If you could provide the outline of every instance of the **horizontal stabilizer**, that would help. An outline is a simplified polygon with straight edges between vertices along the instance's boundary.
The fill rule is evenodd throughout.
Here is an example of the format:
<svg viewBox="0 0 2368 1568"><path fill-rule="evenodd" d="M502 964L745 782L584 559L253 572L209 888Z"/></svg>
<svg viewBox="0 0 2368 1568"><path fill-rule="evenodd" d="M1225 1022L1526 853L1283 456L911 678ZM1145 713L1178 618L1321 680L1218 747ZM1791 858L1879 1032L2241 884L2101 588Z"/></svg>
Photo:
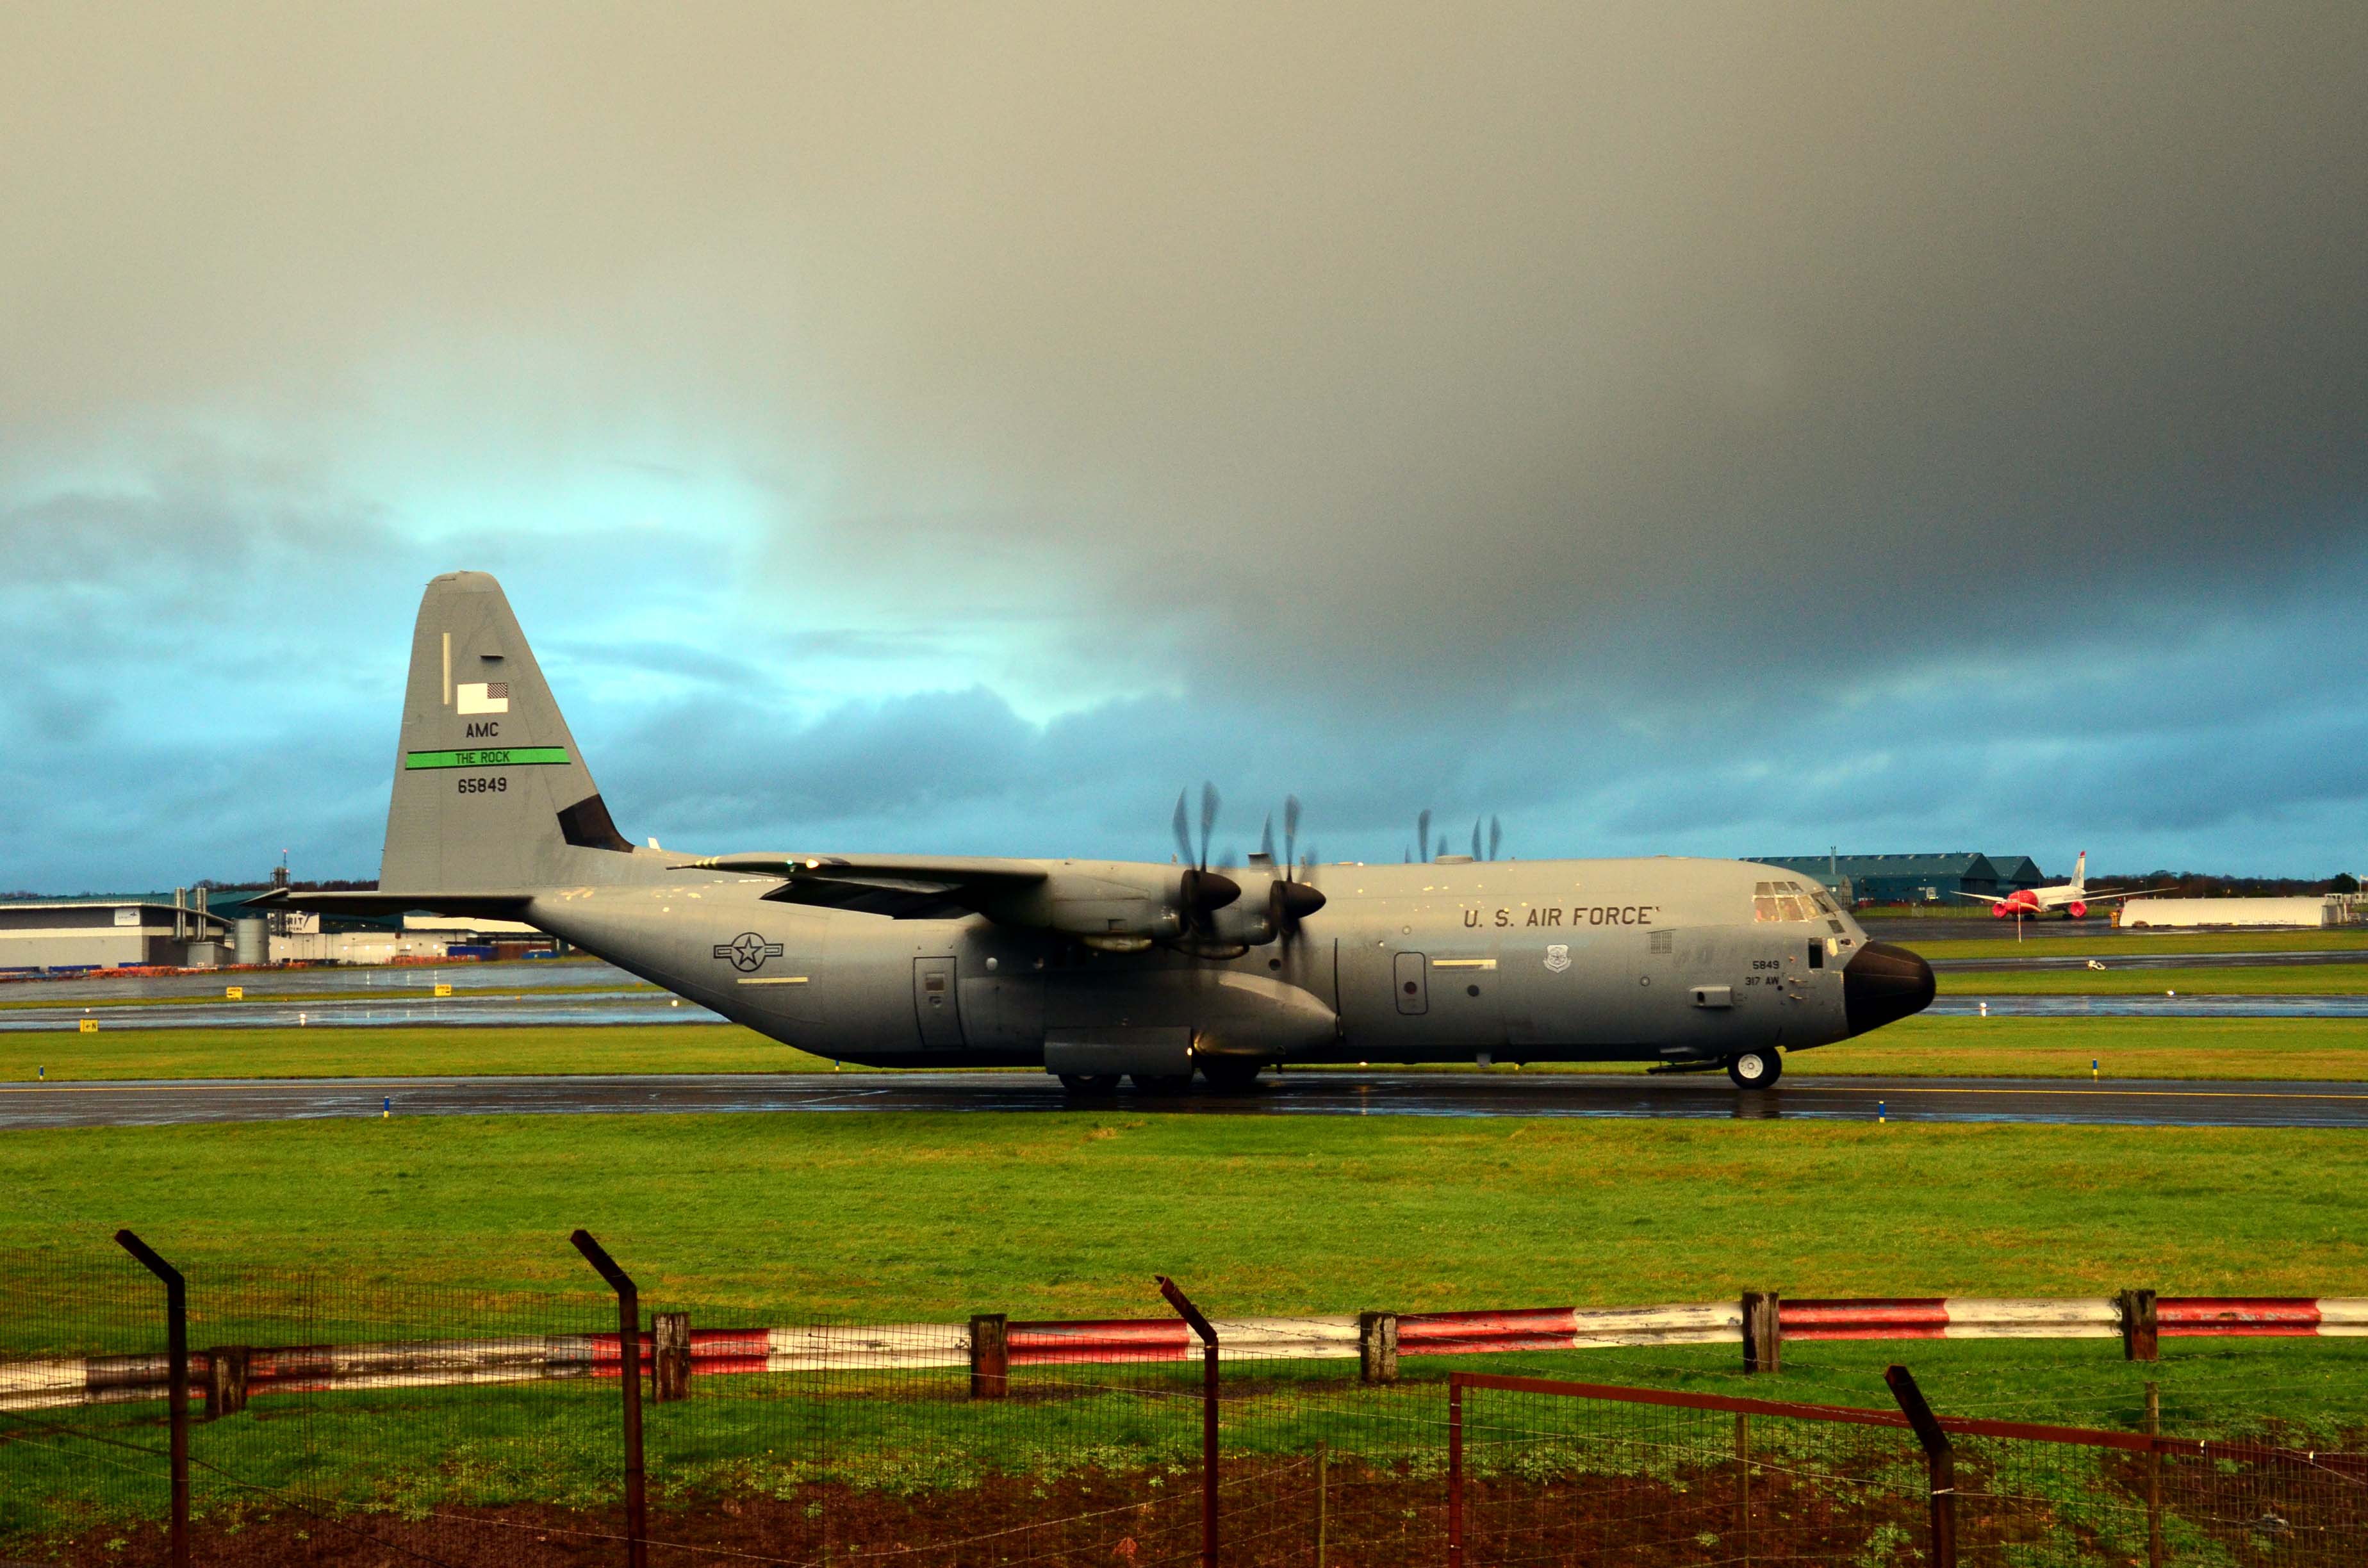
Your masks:
<svg viewBox="0 0 2368 1568"><path fill-rule="evenodd" d="M249 901L249 909L282 909L356 915L370 915L423 912L453 915L514 919L521 917L534 895L531 891L512 889L383 893L373 891L338 892L300 892L274 889Z"/></svg>

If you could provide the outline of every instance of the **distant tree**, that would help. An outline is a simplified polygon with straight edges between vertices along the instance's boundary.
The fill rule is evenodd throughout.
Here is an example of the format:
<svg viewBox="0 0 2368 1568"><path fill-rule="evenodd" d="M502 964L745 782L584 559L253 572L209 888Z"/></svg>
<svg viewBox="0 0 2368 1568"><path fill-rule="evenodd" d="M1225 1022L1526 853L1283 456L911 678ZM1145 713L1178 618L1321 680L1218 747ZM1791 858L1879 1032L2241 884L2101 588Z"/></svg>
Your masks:
<svg viewBox="0 0 2368 1568"><path fill-rule="evenodd" d="M2350 894L2359 892L2359 881L2350 874L2340 873L2328 881L2328 891L2331 892Z"/></svg>

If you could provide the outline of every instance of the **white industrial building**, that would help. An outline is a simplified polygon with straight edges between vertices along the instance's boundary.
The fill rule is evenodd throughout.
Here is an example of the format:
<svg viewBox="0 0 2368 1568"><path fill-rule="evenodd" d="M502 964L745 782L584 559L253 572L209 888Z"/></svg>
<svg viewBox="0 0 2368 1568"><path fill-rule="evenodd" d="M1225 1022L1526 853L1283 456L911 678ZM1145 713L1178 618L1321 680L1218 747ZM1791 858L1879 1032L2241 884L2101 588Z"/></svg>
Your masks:
<svg viewBox="0 0 2368 1568"><path fill-rule="evenodd" d="M2124 903L2120 922L2122 928L2187 929L2204 927L2317 927L2341 924L2348 914L2346 901L2337 895L2295 897L2148 898L2131 899Z"/></svg>
<svg viewBox="0 0 2368 1568"><path fill-rule="evenodd" d="M0 905L0 971L33 972L136 967L209 967L230 960L230 923L198 908L130 898L116 900L69 900L16 903Z"/></svg>

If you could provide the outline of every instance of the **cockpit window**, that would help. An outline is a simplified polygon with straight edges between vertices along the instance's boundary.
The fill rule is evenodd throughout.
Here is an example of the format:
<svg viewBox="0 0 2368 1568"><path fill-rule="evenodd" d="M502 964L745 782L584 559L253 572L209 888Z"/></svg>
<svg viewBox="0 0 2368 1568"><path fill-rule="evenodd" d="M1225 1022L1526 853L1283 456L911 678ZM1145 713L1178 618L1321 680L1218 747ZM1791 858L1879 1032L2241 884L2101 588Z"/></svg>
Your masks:
<svg viewBox="0 0 2368 1568"><path fill-rule="evenodd" d="M1760 923L1815 921L1823 915L1839 914L1838 907L1821 888L1792 880L1757 882L1753 900L1754 920Z"/></svg>

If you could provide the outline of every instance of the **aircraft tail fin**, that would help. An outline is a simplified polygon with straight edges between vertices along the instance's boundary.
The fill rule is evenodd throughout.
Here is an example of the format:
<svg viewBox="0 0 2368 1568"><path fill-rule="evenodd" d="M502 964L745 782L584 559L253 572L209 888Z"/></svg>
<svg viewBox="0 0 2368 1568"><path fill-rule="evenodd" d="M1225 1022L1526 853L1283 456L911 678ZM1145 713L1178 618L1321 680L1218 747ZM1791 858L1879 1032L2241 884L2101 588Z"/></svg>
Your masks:
<svg viewBox="0 0 2368 1568"><path fill-rule="evenodd" d="M2085 889L2085 871L2086 853L2084 849L2078 852L2076 860L2076 868L2071 881L2071 884L2076 892Z"/></svg>
<svg viewBox="0 0 2368 1568"><path fill-rule="evenodd" d="M381 873L380 888L386 892L458 893L627 880L632 846L618 832L497 581L487 574L462 572L438 576L427 585L416 619Z"/></svg>

